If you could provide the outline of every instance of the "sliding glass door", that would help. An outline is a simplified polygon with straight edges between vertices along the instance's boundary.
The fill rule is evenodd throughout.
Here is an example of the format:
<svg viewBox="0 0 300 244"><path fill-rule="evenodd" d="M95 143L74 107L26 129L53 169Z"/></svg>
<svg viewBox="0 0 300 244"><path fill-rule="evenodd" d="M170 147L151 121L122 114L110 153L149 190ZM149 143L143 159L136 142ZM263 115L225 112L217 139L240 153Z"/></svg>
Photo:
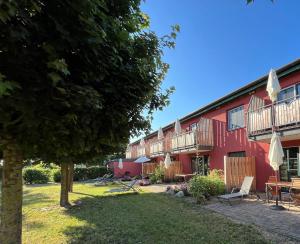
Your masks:
<svg viewBox="0 0 300 244"><path fill-rule="evenodd" d="M280 166L280 180L285 181L289 181L294 177L300 177L299 157L299 147L291 147L289 148L284 148L284 164Z"/></svg>
<svg viewBox="0 0 300 244"><path fill-rule="evenodd" d="M192 172L201 175L208 175L209 173L209 159L208 155L203 155L205 156L193 157L191 158L191 162Z"/></svg>

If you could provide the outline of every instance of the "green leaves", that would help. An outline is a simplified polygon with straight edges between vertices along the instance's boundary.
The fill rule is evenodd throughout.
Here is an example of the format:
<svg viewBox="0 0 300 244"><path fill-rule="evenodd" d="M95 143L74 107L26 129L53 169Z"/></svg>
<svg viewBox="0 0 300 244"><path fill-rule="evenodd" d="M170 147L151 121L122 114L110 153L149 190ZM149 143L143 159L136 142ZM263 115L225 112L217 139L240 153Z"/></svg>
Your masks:
<svg viewBox="0 0 300 244"><path fill-rule="evenodd" d="M149 130L153 112L158 109L162 109L169 104L169 97L173 89L162 90L161 85L169 66L162 59L164 48L174 48L176 35L180 30L178 25L173 26L170 34L161 38L149 29L150 17L140 10L140 0L97 0L93 1L71 0L62 1L58 0L8 1L11 8L0 8L0 28L4 36L0 40L1 53L0 106L0 137L10 134L14 137L24 152L25 158L40 158L45 161L55 161L86 160L120 151L127 143L130 135Z"/></svg>
<svg viewBox="0 0 300 244"><path fill-rule="evenodd" d="M11 94L12 91L17 88L21 88L20 87L16 82L5 80L5 76L4 75L0 73L0 97L6 96Z"/></svg>

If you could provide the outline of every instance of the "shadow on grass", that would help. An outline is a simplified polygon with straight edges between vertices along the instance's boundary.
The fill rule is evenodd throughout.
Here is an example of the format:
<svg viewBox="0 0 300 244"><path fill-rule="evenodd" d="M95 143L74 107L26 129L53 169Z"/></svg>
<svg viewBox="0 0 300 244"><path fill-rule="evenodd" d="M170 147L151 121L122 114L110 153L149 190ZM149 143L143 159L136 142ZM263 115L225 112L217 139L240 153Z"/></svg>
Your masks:
<svg viewBox="0 0 300 244"><path fill-rule="evenodd" d="M39 193L33 193L27 190L23 191L23 206L26 206L34 204L39 204L39 205L43 203L51 203L54 201L52 200L51 200L47 194Z"/></svg>
<svg viewBox="0 0 300 244"><path fill-rule="evenodd" d="M168 196L162 193L144 193L140 194L122 194L86 197L80 198L82 205L77 206L66 211L65 213L86 223L81 226L69 226L64 230L64 234L68 236L69 243L157 243L243 243L265 243L264 239L252 226L240 225L236 224L224 218L219 217L211 212L176 198Z"/></svg>
<svg viewBox="0 0 300 244"><path fill-rule="evenodd" d="M28 232L29 230L31 231L35 229L39 229L44 227L44 224L41 222L33 221L35 222L28 222L24 223L25 228Z"/></svg>

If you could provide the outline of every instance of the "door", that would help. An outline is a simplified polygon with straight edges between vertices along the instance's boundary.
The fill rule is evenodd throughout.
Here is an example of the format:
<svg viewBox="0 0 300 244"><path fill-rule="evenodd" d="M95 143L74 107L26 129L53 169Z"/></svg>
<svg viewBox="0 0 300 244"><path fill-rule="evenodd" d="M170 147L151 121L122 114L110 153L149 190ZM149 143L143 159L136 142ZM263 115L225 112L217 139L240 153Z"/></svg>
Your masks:
<svg viewBox="0 0 300 244"><path fill-rule="evenodd" d="M284 161L283 165L280 166L280 180L285 181L291 181L291 178L300 176L299 157L299 147L291 147L289 148L283 148L284 152Z"/></svg>
<svg viewBox="0 0 300 244"><path fill-rule="evenodd" d="M193 157L192 156L191 161L192 171L194 173L196 173L200 175L208 175L209 173L209 159L208 155L203 155L205 156Z"/></svg>

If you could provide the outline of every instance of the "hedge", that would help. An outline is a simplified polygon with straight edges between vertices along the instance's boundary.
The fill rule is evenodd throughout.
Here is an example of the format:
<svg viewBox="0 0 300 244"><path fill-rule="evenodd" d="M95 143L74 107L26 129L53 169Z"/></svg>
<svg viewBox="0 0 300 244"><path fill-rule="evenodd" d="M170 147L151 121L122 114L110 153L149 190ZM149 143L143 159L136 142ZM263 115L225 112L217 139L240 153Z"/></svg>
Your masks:
<svg viewBox="0 0 300 244"><path fill-rule="evenodd" d="M74 171L74 181L77 181L90 179L94 179L98 177L102 177L104 175L108 173L107 168L103 166L91 166L93 167L83 168L75 168Z"/></svg>
<svg viewBox="0 0 300 244"><path fill-rule="evenodd" d="M53 169L52 171L52 175L53 181L57 183L61 181L61 172L59 168L57 169Z"/></svg>
<svg viewBox="0 0 300 244"><path fill-rule="evenodd" d="M74 175L73 180L76 181L81 181L90 179L94 179L98 177L100 177L108 173L107 168L103 166L92 166L94 167L82 168L77 168L75 167L74 171ZM54 182L60 182L61 180L61 174L60 169L53 169L52 172L53 177L52 177Z"/></svg>
<svg viewBox="0 0 300 244"><path fill-rule="evenodd" d="M50 176L51 173L49 169L46 169L38 167L28 167L23 169L23 178L26 184L44 184L49 182L51 177Z"/></svg>

